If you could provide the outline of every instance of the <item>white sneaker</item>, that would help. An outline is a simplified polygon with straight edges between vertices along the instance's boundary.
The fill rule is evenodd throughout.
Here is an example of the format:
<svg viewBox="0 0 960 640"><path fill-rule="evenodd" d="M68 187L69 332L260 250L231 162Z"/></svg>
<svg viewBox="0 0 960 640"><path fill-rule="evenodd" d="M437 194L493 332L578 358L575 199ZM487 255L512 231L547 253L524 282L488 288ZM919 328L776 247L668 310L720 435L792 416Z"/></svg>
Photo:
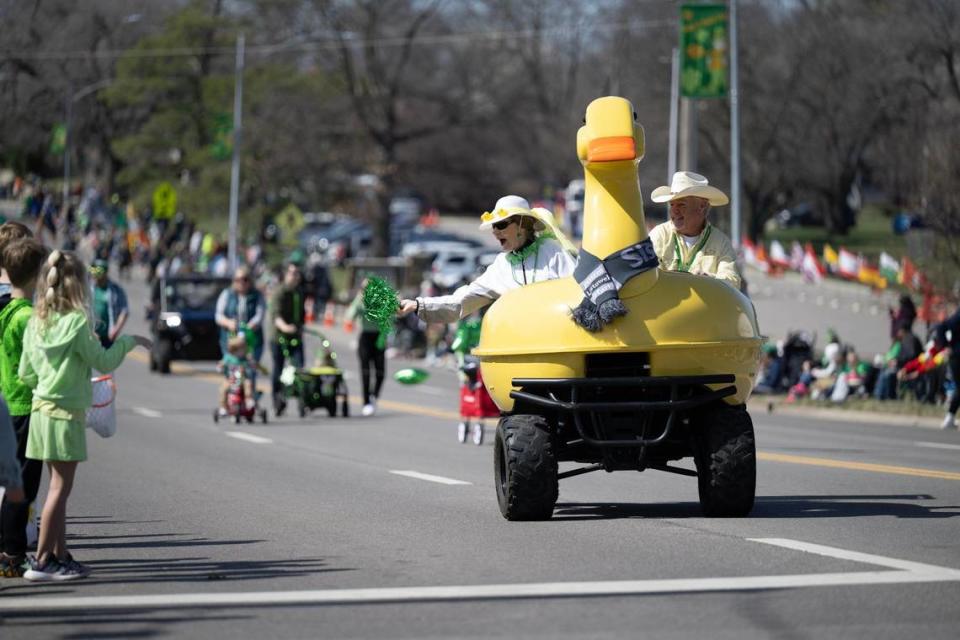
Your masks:
<svg viewBox="0 0 960 640"><path fill-rule="evenodd" d="M362 415L368 417L374 415L375 411L374 405L370 403L364 405L361 411Z"/></svg>
<svg viewBox="0 0 960 640"><path fill-rule="evenodd" d="M957 429L957 425L955 419L955 414L947 413L943 422L941 425L941 428L947 430L953 429Z"/></svg>
<svg viewBox="0 0 960 640"><path fill-rule="evenodd" d="M467 438L467 424L464 422L460 422L458 426L457 434L457 438L460 443L465 443Z"/></svg>
<svg viewBox="0 0 960 640"><path fill-rule="evenodd" d="M473 425L472 434L472 440L475 445L481 445L483 441L484 429L482 423L478 422Z"/></svg>

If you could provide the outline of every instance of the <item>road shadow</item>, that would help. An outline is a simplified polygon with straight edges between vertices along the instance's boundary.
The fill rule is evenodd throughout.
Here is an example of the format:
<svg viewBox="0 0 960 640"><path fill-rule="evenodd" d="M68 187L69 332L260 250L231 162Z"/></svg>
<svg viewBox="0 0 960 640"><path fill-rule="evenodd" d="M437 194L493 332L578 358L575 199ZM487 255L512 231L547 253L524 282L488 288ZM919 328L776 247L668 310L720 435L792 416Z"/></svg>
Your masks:
<svg viewBox="0 0 960 640"><path fill-rule="evenodd" d="M960 506L920 504L920 501L933 501L936 497L926 494L906 494L902 495L830 495L758 496L749 518L755 519L850 518L856 517L889 516L900 518L919 518L940 519L960 516ZM703 518L699 503L693 502L669 503L557 503L552 520L561 521L637 518Z"/></svg>
<svg viewBox="0 0 960 640"><path fill-rule="evenodd" d="M5 614L0 620L4 627L12 632L19 627L24 637L56 637L62 640L101 640L109 638L154 638L166 636L179 636L186 633L193 637L205 637L204 623L214 624L255 619L254 615L218 613L214 614L194 609L176 611L129 611L106 613L102 611L84 612L72 612L60 614L20 613ZM208 628L210 637L216 637L218 632L215 626ZM185 629L176 629L183 625L190 625Z"/></svg>
<svg viewBox="0 0 960 640"><path fill-rule="evenodd" d="M66 535L71 552L97 550L101 553L84 554L83 561L93 571L89 578L78 582L35 584L24 581L0 581L0 589L4 596L62 593L82 594L85 589L99 585L122 585L180 583L184 584L217 581L248 581L298 578L333 572L350 571L354 569L329 566L328 561L321 557L276 558L263 556L256 546L267 541L262 539L212 538L184 532L124 532L115 528L110 534L103 536L93 533L73 532ZM68 532L72 525L121 525L127 523L102 515L68 516Z"/></svg>

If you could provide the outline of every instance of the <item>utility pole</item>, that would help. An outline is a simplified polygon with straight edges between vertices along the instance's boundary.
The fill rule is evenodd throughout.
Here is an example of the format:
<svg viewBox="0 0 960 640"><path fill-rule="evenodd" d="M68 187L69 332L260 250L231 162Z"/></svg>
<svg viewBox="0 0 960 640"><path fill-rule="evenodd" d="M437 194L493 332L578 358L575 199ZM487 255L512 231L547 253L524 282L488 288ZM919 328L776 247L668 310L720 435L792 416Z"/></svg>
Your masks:
<svg viewBox="0 0 960 640"><path fill-rule="evenodd" d="M242 107L244 56L244 48L245 42L243 32L237 36L236 53L234 110L233 119L233 147L229 209L229 218L228 261L233 271L238 267L238 228L238 211L240 168L240 153L242 134Z"/></svg>
<svg viewBox="0 0 960 640"><path fill-rule="evenodd" d="M666 184L671 184L672 176L677 170L678 119L679 97L679 78L680 56L679 47L674 47L672 52L671 71L670 108L669 113L670 115L668 151L668 168Z"/></svg>
<svg viewBox="0 0 960 640"><path fill-rule="evenodd" d="M730 69L730 105L731 141L731 240L735 250L739 250L741 237L741 222L740 199L741 186L740 167L740 137L739 104L738 65L738 50L737 31L738 27L737 12L737 0L730 0L729 7Z"/></svg>

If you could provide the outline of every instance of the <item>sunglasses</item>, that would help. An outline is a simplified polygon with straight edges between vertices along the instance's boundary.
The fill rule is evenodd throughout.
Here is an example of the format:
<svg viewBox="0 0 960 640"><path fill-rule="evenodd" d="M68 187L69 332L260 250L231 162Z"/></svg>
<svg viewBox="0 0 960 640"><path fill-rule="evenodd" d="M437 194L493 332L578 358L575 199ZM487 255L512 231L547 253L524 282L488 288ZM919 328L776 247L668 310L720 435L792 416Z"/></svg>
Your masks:
<svg viewBox="0 0 960 640"><path fill-rule="evenodd" d="M504 230L514 223L518 222L516 215L505 220L491 224L493 228L500 231Z"/></svg>

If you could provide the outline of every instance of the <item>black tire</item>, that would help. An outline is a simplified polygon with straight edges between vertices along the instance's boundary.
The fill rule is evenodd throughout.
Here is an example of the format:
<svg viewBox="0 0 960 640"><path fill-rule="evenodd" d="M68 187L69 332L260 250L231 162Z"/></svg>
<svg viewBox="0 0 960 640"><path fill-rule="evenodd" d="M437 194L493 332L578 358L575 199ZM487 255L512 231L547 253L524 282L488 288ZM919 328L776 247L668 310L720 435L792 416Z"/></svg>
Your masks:
<svg viewBox="0 0 960 640"><path fill-rule="evenodd" d="M298 399L298 413L300 418L305 418L308 412L305 404L302 399Z"/></svg>
<svg viewBox="0 0 960 640"><path fill-rule="evenodd" d="M543 417L534 415L515 415L502 418L497 427L494 444L496 493L502 515L509 521L532 520L546 520L551 518L558 496L558 468L549 424Z"/></svg>
<svg viewBox="0 0 960 640"><path fill-rule="evenodd" d="M213 420L215 424L218 424L220 419L219 411L220 410L216 409L213 412Z"/></svg>
<svg viewBox="0 0 960 640"><path fill-rule="evenodd" d="M349 417L350 414L348 397L344 396L341 402L341 413L342 417Z"/></svg>
<svg viewBox="0 0 960 640"><path fill-rule="evenodd" d="M268 413L266 409L260 409L259 413L261 421L264 425L268 423Z"/></svg>
<svg viewBox="0 0 960 640"><path fill-rule="evenodd" d="M326 408L329 417L337 417L337 400L335 395L327 404L325 408Z"/></svg>
<svg viewBox="0 0 960 640"><path fill-rule="evenodd" d="M173 345L171 341L165 339L161 339L156 342L154 346L155 353L154 357L158 371L162 374L169 374L171 370L170 364L172 359Z"/></svg>
<svg viewBox="0 0 960 640"><path fill-rule="evenodd" d="M242 420L242 416L238 413L234 415L234 423L239 425L240 424Z"/></svg>
<svg viewBox="0 0 960 640"><path fill-rule="evenodd" d="M756 483L756 453L754 432L751 418L744 405L734 406L723 404L718 405L703 413L697 420L695 461L698 473L699 496L702 512L708 517L746 517L754 506Z"/></svg>
<svg viewBox="0 0 960 640"><path fill-rule="evenodd" d="M152 349L149 355L149 370L152 372L157 372L158 366L153 354Z"/></svg>

